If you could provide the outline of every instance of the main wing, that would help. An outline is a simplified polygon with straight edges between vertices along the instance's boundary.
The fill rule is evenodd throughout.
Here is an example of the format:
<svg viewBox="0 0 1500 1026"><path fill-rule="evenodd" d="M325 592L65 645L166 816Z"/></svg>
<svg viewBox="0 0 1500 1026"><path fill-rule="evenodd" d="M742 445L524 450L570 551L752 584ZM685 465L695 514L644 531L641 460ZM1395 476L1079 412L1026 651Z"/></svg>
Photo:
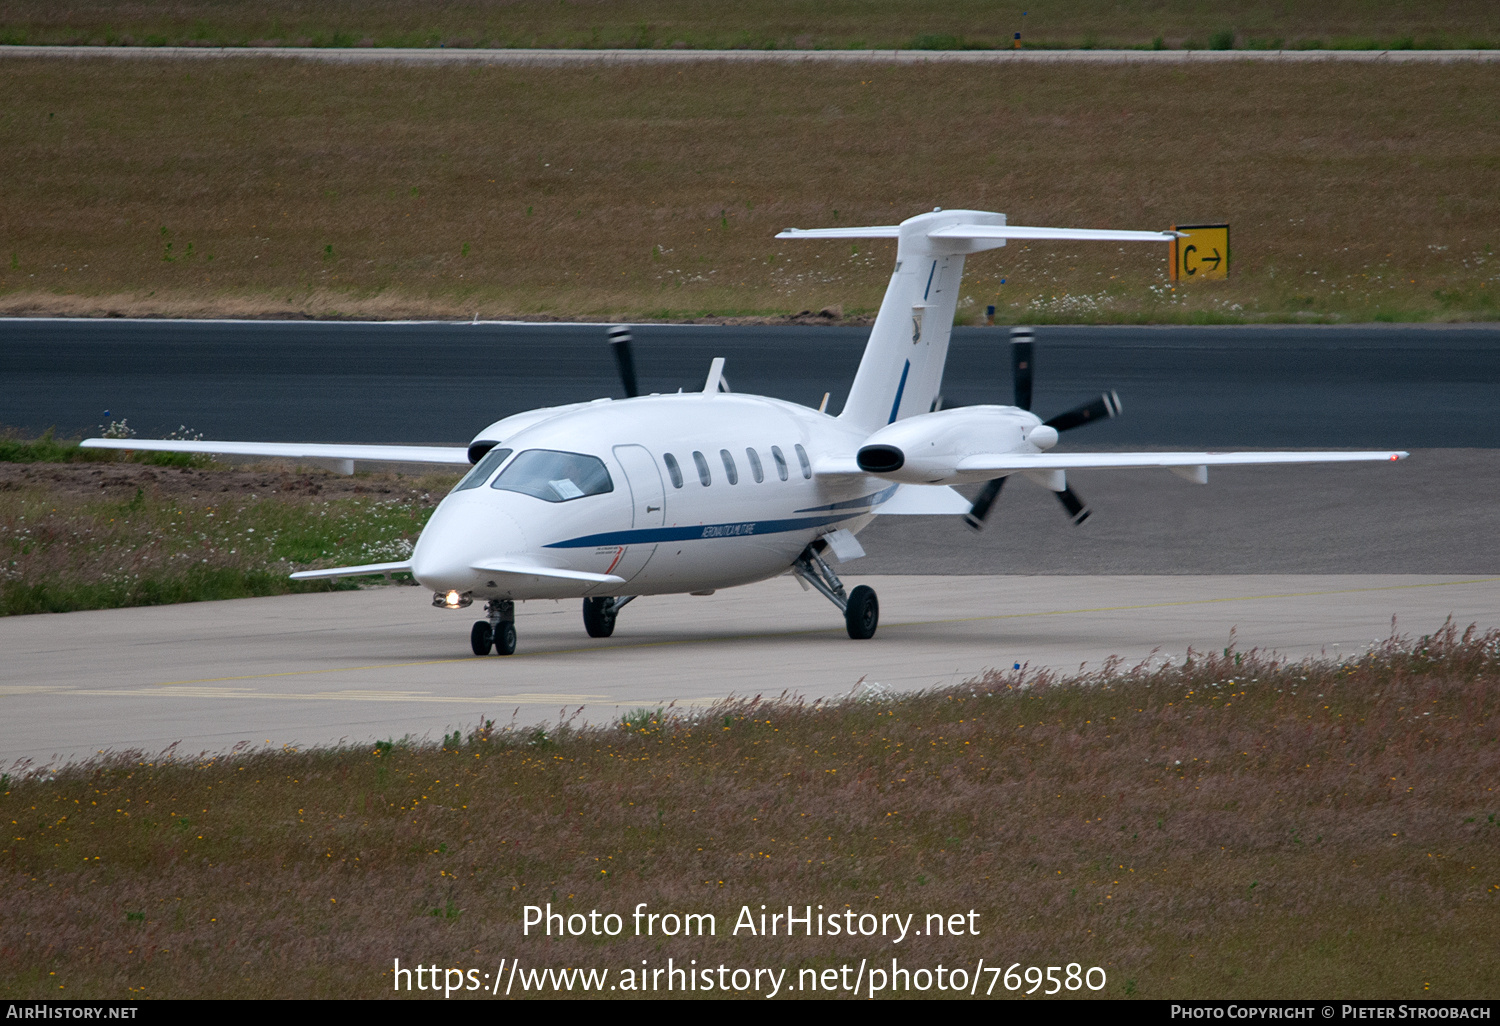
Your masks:
<svg viewBox="0 0 1500 1026"><path fill-rule="evenodd" d="M423 463L466 466L470 463L466 447L305 443L293 443L96 438L82 440L80 447L85 448L186 453L195 454L261 456L295 459L311 459L405 463Z"/></svg>
<svg viewBox="0 0 1500 1026"><path fill-rule="evenodd" d="M1409 455L1406 451L1256 451L1234 452L981 453L924 463L911 459L890 473L862 470L854 454L824 456L815 462L814 471L818 477L845 478L859 475L926 485L948 485L983 482L1014 473L1123 469L1166 469L1200 483L1206 483L1208 466L1250 466L1399 461Z"/></svg>
<svg viewBox="0 0 1500 1026"><path fill-rule="evenodd" d="M1406 458L1409 454L1403 451L1253 451L1249 452L1121 452L1111 453L975 454L956 461L955 471L968 480L983 479L1001 474L1031 470L1186 468L1217 466L1240 466L1395 461Z"/></svg>

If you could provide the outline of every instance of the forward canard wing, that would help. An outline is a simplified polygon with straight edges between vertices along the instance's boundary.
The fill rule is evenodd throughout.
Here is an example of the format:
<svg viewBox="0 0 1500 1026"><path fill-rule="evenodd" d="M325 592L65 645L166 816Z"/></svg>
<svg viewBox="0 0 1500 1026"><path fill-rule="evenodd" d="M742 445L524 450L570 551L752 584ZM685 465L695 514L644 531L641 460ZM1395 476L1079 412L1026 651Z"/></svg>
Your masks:
<svg viewBox="0 0 1500 1026"><path fill-rule="evenodd" d="M528 564L510 560L487 560L474 564L473 569L502 576L519 577L541 577L604 584L624 584L626 579L615 575L563 569L536 564Z"/></svg>
<svg viewBox="0 0 1500 1026"><path fill-rule="evenodd" d="M300 580L326 579L357 576L386 576L396 573L411 573L412 565L410 561L360 565L297 572L290 575L291 580Z"/></svg>

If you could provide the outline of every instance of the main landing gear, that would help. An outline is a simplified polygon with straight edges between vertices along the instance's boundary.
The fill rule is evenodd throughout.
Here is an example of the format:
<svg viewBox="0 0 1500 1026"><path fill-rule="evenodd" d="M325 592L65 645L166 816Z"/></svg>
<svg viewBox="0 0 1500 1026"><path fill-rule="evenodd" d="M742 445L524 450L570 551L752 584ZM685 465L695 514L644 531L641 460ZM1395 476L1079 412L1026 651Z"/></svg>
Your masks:
<svg viewBox="0 0 1500 1026"><path fill-rule="evenodd" d="M584 598L583 603L583 621L588 636L595 638L606 638L611 636L614 629L616 617L620 609L633 600L636 596L608 597Z"/></svg>
<svg viewBox="0 0 1500 1026"><path fill-rule="evenodd" d="M509 655L515 653L517 638L514 623L514 602L510 600L490 600L486 607L488 619L475 622L471 630L471 647L476 656L487 655L492 648L500 655Z"/></svg>
<svg viewBox="0 0 1500 1026"><path fill-rule="evenodd" d="M802 581L816 589L844 612L847 633L851 639L862 640L873 637L878 626L879 610L876 593L870 587L861 585L848 592L836 574L813 546L809 545L793 565L793 571Z"/></svg>

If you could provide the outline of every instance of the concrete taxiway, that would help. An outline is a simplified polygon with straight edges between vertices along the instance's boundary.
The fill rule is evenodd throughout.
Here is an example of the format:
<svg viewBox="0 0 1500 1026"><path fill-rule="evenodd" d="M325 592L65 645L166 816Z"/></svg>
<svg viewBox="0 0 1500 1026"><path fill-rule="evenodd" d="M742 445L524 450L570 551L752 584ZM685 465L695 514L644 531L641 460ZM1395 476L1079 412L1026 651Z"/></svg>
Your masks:
<svg viewBox="0 0 1500 1026"><path fill-rule="evenodd" d="M1239 648L1262 647L1293 657L1358 655L1396 628L1411 635L1430 632L1451 615L1460 625L1500 626L1500 576L1360 575L1229 576L872 576L857 578L879 592L883 620L875 640L850 642L833 607L786 577L705 597L644 598L623 611L613 639L588 639L575 601L526 603L518 609L519 650L514 656L475 658L466 651L472 613L434 610L418 588L390 586L362 591L0 619L0 765L28 759L33 766L89 756L102 750L193 753L250 745L353 743L466 729L483 717L528 725L581 711L580 721L601 722L636 707L699 708L728 696L838 696L877 684L896 691L957 684L991 669L1022 664L1067 672L1117 656L1130 663L1222 648L1234 637Z"/></svg>

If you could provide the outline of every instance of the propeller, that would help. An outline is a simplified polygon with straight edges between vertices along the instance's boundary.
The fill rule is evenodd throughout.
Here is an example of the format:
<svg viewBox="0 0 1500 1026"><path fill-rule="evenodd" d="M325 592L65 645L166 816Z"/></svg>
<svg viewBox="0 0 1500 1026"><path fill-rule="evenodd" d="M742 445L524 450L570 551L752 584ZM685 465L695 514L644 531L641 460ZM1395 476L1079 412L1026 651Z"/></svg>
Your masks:
<svg viewBox="0 0 1500 1026"><path fill-rule="evenodd" d="M992 505L998 497L1007 478L1002 477L987 481L971 505L971 510L965 516L965 523L976 531L982 530L987 516Z"/></svg>
<svg viewBox="0 0 1500 1026"><path fill-rule="evenodd" d="M1034 331L1028 327L1011 328L1013 384L1016 407L1029 411L1032 405L1034 369ZM1060 433L1100 420L1110 419L1121 412L1122 406L1117 393L1110 391L1089 402L1073 408L1044 421L1044 425ZM995 478L986 483L974 500L964 521L974 530L981 530L1003 486L1005 478ZM1080 525L1090 516L1091 510L1070 486L1054 493L1074 525Z"/></svg>
<svg viewBox="0 0 1500 1026"><path fill-rule="evenodd" d="M624 387L627 398L638 397L639 390L631 346L632 334L627 326L618 325L608 328L608 336L611 347Z"/></svg>

